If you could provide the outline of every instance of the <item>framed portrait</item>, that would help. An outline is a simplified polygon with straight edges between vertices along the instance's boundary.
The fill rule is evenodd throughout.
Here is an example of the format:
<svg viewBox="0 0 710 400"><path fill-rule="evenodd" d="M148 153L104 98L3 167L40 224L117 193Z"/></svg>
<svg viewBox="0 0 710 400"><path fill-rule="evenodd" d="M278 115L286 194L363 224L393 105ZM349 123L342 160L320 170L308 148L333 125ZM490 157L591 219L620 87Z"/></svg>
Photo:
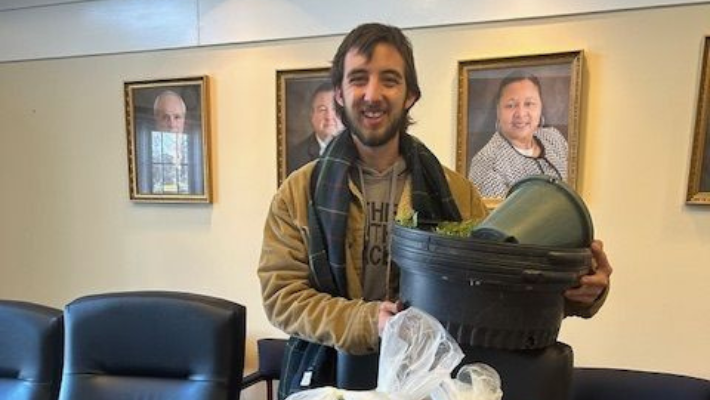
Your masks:
<svg viewBox="0 0 710 400"><path fill-rule="evenodd" d="M289 174L307 163L317 158L333 137L342 131L342 125L335 112L333 96L333 89L329 75L330 68L321 68L294 70L279 70L276 75L277 85L277 158L278 184L280 185Z"/></svg>
<svg viewBox="0 0 710 400"><path fill-rule="evenodd" d="M208 80L206 76L188 78L124 82L128 150L129 184L130 199L139 202L212 203L209 131Z"/></svg>
<svg viewBox="0 0 710 400"><path fill-rule="evenodd" d="M467 61L459 61L458 70L459 74L457 152L457 171L467 176L479 189L487 206L492 209L504 198L514 183L530 175L544 174L560 179L576 189L579 139L579 120L583 55L581 51Z"/></svg>
<svg viewBox="0 0 710 400"><path fill-rule="evenodd" d="M702 63L701 80L699 86L698 103L696 109L696 117L694 137L689 172L688 187L686 201L689 204L702 204L706 205L710 204L710 125L709 121L710 115L710 37L705 37Z"/></svg>

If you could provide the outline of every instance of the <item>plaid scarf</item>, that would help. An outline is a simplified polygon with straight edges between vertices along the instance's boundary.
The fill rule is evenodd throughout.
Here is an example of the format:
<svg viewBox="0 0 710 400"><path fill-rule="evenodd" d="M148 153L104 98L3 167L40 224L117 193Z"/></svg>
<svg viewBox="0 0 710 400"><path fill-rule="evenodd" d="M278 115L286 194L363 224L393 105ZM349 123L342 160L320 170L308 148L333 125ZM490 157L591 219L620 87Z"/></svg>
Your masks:
<svg viewBox="0 0 710 400"><path fill-rule="evenodd" d="M349 207L352 197L348 184L349 175L358 157L351 133L346 130L335 138L318 161L315 167L311 180L311 201L309 205L309 229L311 237L309 245L309 256L311 271L311 283L320 290L335 296L347 297L345 266L345 242ZM412 185L412 205L420 220L441 221L461 221L461 215L451 194L443 169L438 160L424 144L411 135L404 133L400 135L400 151L407 165Z"/></svg>

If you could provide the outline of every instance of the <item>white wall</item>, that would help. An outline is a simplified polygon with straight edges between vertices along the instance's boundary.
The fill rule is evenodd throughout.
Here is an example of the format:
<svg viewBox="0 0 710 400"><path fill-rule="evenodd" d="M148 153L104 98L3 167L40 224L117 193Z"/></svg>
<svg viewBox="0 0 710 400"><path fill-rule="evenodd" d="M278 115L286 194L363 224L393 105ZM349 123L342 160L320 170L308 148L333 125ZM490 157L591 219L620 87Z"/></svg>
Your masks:
<svg viewBox="0 0 710 400"><path fill-rule="evenodd" d="M261 309L256 269L265 214L276 187L275 70L327 66L341 36L286 41L0 64L0 222L0 296L62 306L78 296L99 292L140 289L165 289L193 291L231 299L248 306L249 368L254 368L254 340L279 333L267 323ZM586 59L583 90L580 189L591 210L598 238L604 239L615 269L611 294L600 314L592 320L566 319L560 339L574 346L577 364L669 371L710 378L710 304L707 300L710 251L710 208L685 206L684 202L703 40L709 34L710 4L579 16L411 30L424 97L414 110L415 131L448 166L455 166L457 62L463 60L583 49ZM215 201L214 205L154 205L129 202L122 82L144 79L203 75L212 77ZM257 397L250 388L245 398Z"/></svg>
<svg viewBox="0 0 710 400"><path fill-rule="evenodd" d="M329 0L84 0L0 0L0 62L69 56L178 48L220 44L242 43L343 34L358 24L371 21L384 22L406 28L413 28L581 14L617 10L624 10L708 2L697 0L531 0L508 2L492 0L409 0L405 3L398 0L361 0L352 5Z"/></svg>

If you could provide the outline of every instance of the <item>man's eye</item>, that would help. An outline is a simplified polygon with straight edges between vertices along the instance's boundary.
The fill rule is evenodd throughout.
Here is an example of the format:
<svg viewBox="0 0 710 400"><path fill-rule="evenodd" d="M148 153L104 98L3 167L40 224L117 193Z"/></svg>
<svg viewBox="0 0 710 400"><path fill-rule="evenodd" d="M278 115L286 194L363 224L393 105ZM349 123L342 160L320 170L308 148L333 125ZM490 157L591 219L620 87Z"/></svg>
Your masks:
<svg viewBox="0 0 710 400"><path fill-rule="evenodd" d="M366 80L366 78L361 76L354 76L349 79L349 83L353 85L361 85L365 84Z"/></svg>
<svg viewBox="0 0 710 400"><path fill-rule="evenodd" d="M385 78L383 81L385 86L390 87L394 87L398 85L399 85L400 81L399 79L393 78Z"/></svg>

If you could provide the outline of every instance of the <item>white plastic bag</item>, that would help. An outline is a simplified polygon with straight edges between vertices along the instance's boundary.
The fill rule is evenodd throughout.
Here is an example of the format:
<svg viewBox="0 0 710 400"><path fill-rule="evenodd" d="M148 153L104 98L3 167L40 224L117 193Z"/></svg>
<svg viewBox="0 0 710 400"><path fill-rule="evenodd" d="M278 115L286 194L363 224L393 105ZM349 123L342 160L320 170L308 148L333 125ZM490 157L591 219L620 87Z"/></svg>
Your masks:
<svg viewBox="0 0 710 400"><path fill-rule="evenodd" d="M459 346L437 320L419 309L410 308L399 313L390 319L383 332L379 364L378 385L375 391L351 391L328 387L307 390L290 395L286 400L421 400L431 395L433 400L501 400L500 379L494 369L482 364L461 367L456 380L451 378L452 372L465 356Z"/></svg>
<svg viewBox="0 0 710 400"><path fill-rule="evenodd" d="M431 393L431 400L501 400L503 394L501 388L501 381L498 373L491 367L485 364L480 363L464 365L459 371L456 379L449 379L442 381L441 385Z"/></svg>
<svg viewBox="0 0 710 400"><path fill-rule="evenodd" d="M390 319L383 332L380 356L377 391L397 395L399 399L419 400L425 397L445 379L449 379L451 373L464 357L460 347L437 320L419 309L411 308L399 313Z"/></svg>

